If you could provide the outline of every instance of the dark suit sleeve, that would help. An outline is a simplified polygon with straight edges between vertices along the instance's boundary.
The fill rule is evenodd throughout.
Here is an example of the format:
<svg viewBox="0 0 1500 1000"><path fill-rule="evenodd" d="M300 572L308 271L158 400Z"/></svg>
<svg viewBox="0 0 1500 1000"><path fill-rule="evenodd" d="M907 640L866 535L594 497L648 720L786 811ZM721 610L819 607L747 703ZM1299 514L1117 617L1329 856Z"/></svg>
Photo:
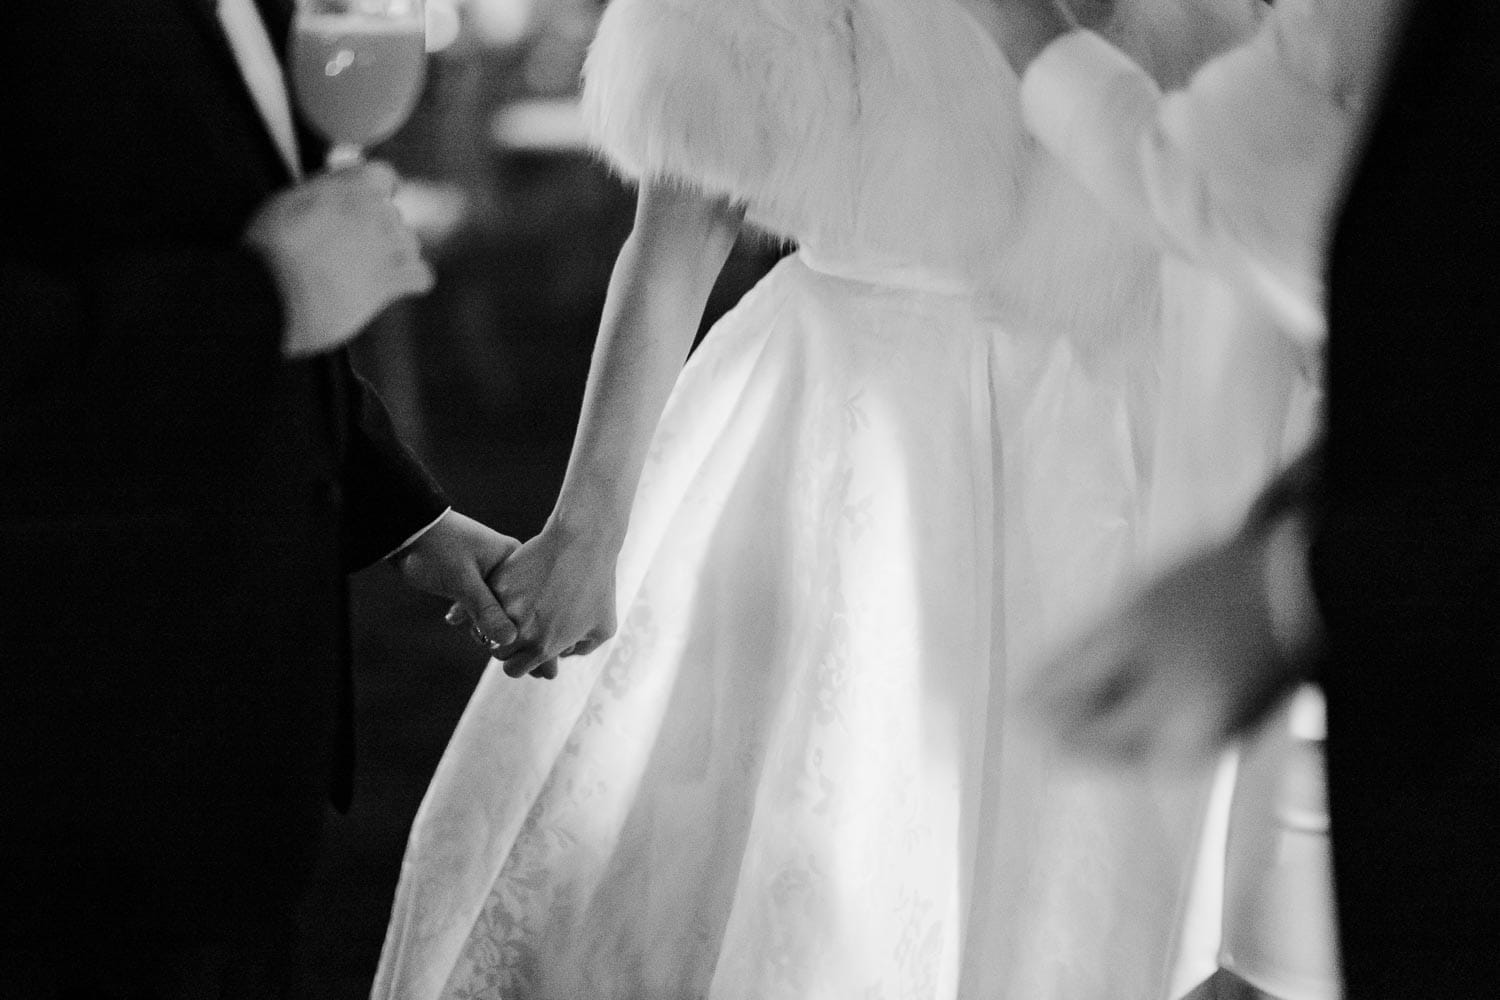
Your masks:
<svg viewBox="0 0 1500 1000"><path fill-rule="evenodd" d="M8 259L0 276L0 311L9 330L5 342L28 347L3 367L3 390L13 404L4 425L7 451L38 483L34 498L41 511L67 502L47 485L49 470L62 472L66 483L78 473L68 459L132 478L223 467L257 451L278 397L282 311L273 279L255 253L237 248L194 248L113 256L107 265L68 278ZM344 429L345 565L351 571L373 563L438 516L449 504L432 478L396 436L384 404L341 354L329 359L334 381L349 387ZM59 454L58 441L68 442L68 454Z"/></svg>
<svg viewBox="0 0 1500 1000"><path fill-rule="evenodd" d="M441 489L414 454L398 439L386 407L372 386L342 359L352 386L350 413L352 420L345 474L345 522L344 555L346 569L351 572L377 562L443 513L450 506Z"/></svg>
<svg viewBox="0 0 1500 1000"><path fill-rule="evenodd" d="M95 387L106 376L151 393L166 369L179 369L183 403L221 396L224 377L269 376L280 356L281 306L270 271L251 250L240 248L182 247L113 255L96 266L65 275L10 259L4 261L0 297L7 325L34 335L29 355L9 360L7 381L12 392L41 387L49 379L55 392ZM138 381L123 378L132 371L152 376Z"/></svg>
<svg viewBox="0 0 1500 1000"><path fill-rule="evenodd" d="M239 248L183 247L112 255L97 266L54 271L7 256L0 264L0 310L11 355L0 369L0 388L9 403L4 424L7 452L23 462L28 451L64 442L81 459L148 472L184 462L218 463L244 452L264 422L280 358L281 308L271 276L255 254ZM57 455L37 454L37 469L57 467Z"/></svg>

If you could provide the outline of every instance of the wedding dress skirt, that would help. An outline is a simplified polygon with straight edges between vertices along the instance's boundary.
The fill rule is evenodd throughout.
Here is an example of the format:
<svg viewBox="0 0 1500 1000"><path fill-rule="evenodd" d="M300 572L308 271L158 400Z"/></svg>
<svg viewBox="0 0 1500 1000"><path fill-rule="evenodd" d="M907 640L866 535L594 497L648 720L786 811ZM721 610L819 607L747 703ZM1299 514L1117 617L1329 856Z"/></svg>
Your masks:
<svg viewBox="0 0 1500 1000"><path fill-rule="evenodd" d="M1166 993L1209 776L1095 775L1065 767L1013 703L1048 650L1114 597L1138 558L1156 414L1161 253L1121 227L1023 133L1014 74L972 16L949 0L610 0L588 55L581 103L591 139L609 164L634 181L669 179L744 205L747 224L800 246L717 323L680 375L651 445L617 570L618 636L588 657L564 660L557 681L511 680L492 666L467 708L414 825L373 995L391 1000L1158 1000Z"/></svg>
<svg viewBox="0 0 1500 1000"><path fill-rule="evenodd" d="M682 374L655 437L618 567L619 634L591 656L564 661L557 681L510 680L492 664L466 711L415 823L374 996L532 1000L757 1000L1146 998L1160 988L1195 827L1195 782L1181 792L1077 775L1055 764L1006 709L1058 603L1107 593L1128 556L1133 485L1117 394L1091 383L1063 351L1027 363L1018 342L939 280L903 273L903 287L828 274L788 257L709 334ZM1022 458L1037 474L1006 479Z"/></svg>

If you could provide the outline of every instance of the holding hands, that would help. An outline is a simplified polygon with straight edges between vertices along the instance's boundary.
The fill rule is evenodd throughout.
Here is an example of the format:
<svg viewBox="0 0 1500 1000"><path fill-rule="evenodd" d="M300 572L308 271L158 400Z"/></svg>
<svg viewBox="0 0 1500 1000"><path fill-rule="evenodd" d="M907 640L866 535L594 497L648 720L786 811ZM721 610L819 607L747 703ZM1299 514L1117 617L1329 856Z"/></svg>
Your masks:
<svg viewBox="0 0 1500 1000"><path fill-rule="evenodd" d="M451 509L415 540L391 556L390 561L408 584L420 590L455 601L454 610L449 612L449 622L470 621L476 633L492 646L514 642L516 633L510 619L495 598L487 581L518 548L519 542Z"/></svg>
<svg viewBox="0 0 1500 1000"><path fill-rule="evenodd" d="M723 197L707 195L667 178L644 183L639 191L636 222L614 268L573 449L554 512L541 532L485 577L515 632L506 642L491 632L488 645L508 676L556 677L558 657L588 654L613 635L616 628L615 573L632 503L651 437L690 347L709 293L739 233L744 210ZM447 619L454 624L475 620L469 607L455 605Z"/></svg>
<svg viewBox="0 0 1500 1000"><path fill-rule="evenodd" d="M513 639L491 643L492 655L503 661L503 670L510 676L556 677L558 657L587 654L613 635L615 628L615 548L591 533L577 531L552 518L542 532L524 544L487 578L490 587L513 627ZM447 619L455 625L471 619L467 607L455 605Z"/></svg>

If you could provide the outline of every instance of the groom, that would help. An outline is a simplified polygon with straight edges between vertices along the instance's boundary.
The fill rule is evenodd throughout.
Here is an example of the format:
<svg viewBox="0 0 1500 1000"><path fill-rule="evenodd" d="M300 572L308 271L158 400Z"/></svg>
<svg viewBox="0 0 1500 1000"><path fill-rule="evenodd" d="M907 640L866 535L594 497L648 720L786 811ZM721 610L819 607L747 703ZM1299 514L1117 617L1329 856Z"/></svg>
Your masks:
<svg viewBox="0 0 1500 1000"><path fill-rule="evenodd" d="M426 290L431 277L390 201L395 176L375 165L292 183L322 152L292 121L277 59L291 12L276 0L103 0L99 2L7 4L0 76L4 224L0 232L0 656L6 687L0 718L0 993L7 997L272 998L285 994L292 953L291 917L315 857L326 799L347 804L353 748L344 573L393 555L409 581L455 600L498 641L510 627L483 581L516 543L457 514L394 435L383 407L350 367L343 346L394 300Z"/></svg>

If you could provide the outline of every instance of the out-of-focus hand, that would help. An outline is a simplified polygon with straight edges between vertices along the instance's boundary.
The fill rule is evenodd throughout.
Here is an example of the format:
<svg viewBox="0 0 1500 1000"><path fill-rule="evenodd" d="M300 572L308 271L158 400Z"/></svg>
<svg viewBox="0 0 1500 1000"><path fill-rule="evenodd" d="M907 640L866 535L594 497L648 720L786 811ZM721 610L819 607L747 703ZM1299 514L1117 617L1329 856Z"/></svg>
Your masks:
<svg viewBox="0 0 1500 1000"><path fill-rule="evenodd" d="M1149 761L1185 765L1211 761L1225 742L1252 726L1305 675L1307 664L1285 654L1277 643L1265 590L1265 534L1245 532L1226 544L1194 557L1145 588L1104 623L1068 647L1038 674L1039 680L1026 696L1027 707L1065 748L1096 763L1137 764Z"/></svg>
<svg viewBox="0 0 1500 1000"><path fill-rule="evenodd" d="M351 340L394 301L429 290L434 277L420 255L418 239L402 221L393 200L397 176L386 164L367 163L319 175L275 195L262 204L246 229L244 241L267 261L282 297L286 319L282 353L294 359L332 351Z"/></svg>
<svg viewBox="0 0 1500 1000"><path fill-rule="evenodd" d="M456 611L449 611L449 623L468 622L481 642L492 650L513 643L517 635L514 625L493 594L487 582L519 547L519 542L455 511L450 511L413 543L391 557L391 561L407 583L416 588L454 601Z"/></svg>
<svg viewBox="0 0 1500 1000"><path fill-rule="evenodd" d="M553 520L534 538L525 543L490 580L501 603L518 628L517 641L496 651L508 676L519 677L529 673L543 677L555 677L558 657L589 653L614 634L616 627L615 592L615 550L600 539L573 531Z"/></svg>

